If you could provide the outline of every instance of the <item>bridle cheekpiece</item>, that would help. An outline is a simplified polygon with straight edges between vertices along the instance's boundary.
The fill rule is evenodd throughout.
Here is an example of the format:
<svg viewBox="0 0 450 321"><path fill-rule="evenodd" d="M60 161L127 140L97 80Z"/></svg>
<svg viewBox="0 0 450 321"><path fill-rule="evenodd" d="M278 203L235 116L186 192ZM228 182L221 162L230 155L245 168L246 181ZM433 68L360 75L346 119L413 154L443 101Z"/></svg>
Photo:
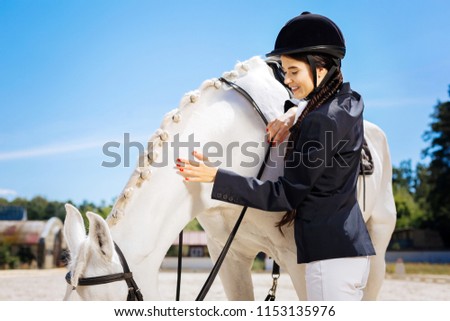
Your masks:
<svg viewBox="0 0 450 321"><path fill-rule="evenodd" d="M114 243L115 249L118 255L123 269L123 273L116 273L107 275L92 277L83 277L79 278L77 286L89 286L100 285L120 281L125 281L128 286L128 292L127 301L143 301L143 296L133 277L133 275L122 252L116 243ZM71 280L72 276L70 270L65 277L66 282L70 285L72 285ZM75 285L72 290L76 289Z"/></svg>

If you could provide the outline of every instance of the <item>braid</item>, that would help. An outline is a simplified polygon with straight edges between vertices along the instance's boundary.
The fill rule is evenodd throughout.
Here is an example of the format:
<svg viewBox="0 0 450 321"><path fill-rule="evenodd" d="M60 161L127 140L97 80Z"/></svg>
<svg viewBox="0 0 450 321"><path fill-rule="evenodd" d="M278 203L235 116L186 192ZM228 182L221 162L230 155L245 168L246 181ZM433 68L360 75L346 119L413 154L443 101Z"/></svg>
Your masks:
<svg viewBox="0 0 450 321"><path fill-rule="evenodd" d="M325 85L312 97L294 125L290 129L291 133L289 138L285 156L285 160L286 162L293 153L295 144L300 136L300 126L305 117L310 113L319 107L337 93L343 82L343 77L340 69L338 69ZM281 227L292 222L296 216L296 209L287 212L283 217L276 225L281 231Z"/></svg>

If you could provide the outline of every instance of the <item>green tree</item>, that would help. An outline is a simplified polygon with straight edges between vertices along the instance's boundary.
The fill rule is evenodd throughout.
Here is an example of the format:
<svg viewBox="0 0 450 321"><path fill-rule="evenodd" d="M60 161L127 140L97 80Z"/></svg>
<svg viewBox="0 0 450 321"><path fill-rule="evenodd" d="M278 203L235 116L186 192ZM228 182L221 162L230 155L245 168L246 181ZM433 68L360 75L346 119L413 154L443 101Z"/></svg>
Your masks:
<svg viewBox="0 0 450 321"><path fill-rule="evenodd" d="M48 219L52 217L57 217L63 221L64 221L66 213L65 208L65 203L63 203L55 201L50 201L52 202L48 202L45 211L45 215L46 219Z"/></svg>
<svg viewBox="0 0 450 321"><path fill-rule="evenodd" d="M406 161L402 161L399 167L393 167L393 185L394 199L397 211L397 219L396 228L409 228L413 227L417 228L421 226L424 218L424 212L415 197L415 191L417 182L416 177L411 164L411 160Z"/></svg>
<svg viewBox="0 0 450 321"><path fill-rule="evenodd" d="M9 201L5 198L0 197L0 206L5 206L9 205Z"/></svg>
<svg viewBox="0 0 450 321"><path fill-rule="evenodd" d="M49 218L46 214L46 209L48 205L48 203L47 199L41 196L37 196L35 197L29 201L26 207L27 209L28 219L33 220L44 220Z"/></svg>
<svg viewBox="0 0 450 321"><path fill-rule="evenodd" d="M100 215L105 219L112 209L112 205L102 201L100 205L97 205L91 202L85 200L79 205L74 204L72 201L61 202L57 201L50 201L42 196L37 196L29 200L22 198L17 198L12 201L9 201L4 198L0 198L0 206L8 206L8 205L24 207L27 211L27 216L29 220L47 220L53 217L57 217L64 221L66 213L65 204L70 203L78 208L83 215L88 211L94 212Z"/></svg>
<svg viewBox="0 0 450 321"><path fill-rule="evenodd" d="M421 220L421 227L430 227L428 222L432 221L432 217L430 207L428 201L428 197L430 193L431 188L429 184L429 180L430 172L428 166L424 164L419 163L416 167L414 179L414 199L416 203L419 207L423 213Z"/></svg>
<svg viewBox="0 0 450 321"><path fill-rule="evenodd" d="M20 206L28 209L28 200L24 198L18 198L20 197L16 198L9 204L7 205Z"/></svg>
<svg viewBox="0 0 450 321"><path fill-rule="evenodd" d="M408 161L402 161L399 166L400 167L393 167L393 170L392 175L394 187L399 188L404 188L412 193L413 191L415 180L414 173L412 169L411 160L406 160Z"/></svg>
<svg viewBox="0 0 450 321"><path fill-rule="evenodd" d="M429 204L432 217L431 225L440 232L446 246L450 248L450 101L445 102L438 102L431 117L433 122L430 125L430 129L424 133L424 140L430 142L430 146L423 151L423 155L430 158L428 182L430 186L430 190L427 196L427 200ZM449 97L450 95L450 85L449 87Z"/></svg>

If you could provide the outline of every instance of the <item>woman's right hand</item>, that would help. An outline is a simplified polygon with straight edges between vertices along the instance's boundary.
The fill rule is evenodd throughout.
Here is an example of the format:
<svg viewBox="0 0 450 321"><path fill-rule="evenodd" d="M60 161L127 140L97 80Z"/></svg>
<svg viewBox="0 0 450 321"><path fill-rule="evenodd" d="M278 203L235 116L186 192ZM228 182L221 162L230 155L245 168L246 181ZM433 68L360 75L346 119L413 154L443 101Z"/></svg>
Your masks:
<svg viewBox="0 0 450 321"><path fill-rule="evenodd" d="M268 137L268 141L271 141L276 144L280 144L288 137L289 133L289 129L293 126L297 109L297 107L292 107L284 114L276 119L272 121L268 124L266 129Z"/></svg>

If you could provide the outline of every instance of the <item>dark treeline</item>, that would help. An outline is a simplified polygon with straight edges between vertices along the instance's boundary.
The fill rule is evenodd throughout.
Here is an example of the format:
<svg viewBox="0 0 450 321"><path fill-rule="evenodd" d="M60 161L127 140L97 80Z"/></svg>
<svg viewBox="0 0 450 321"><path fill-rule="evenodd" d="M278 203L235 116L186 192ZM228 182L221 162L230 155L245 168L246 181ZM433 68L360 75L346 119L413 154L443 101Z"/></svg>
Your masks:
<svg viewBox="0 0 450 321"><path fill-rule="evenodd" d="M404 161L397 167L393 167L393 184L395 200L398 214L397 228L422 228L431 229L439 232L446 247L450 248L450 101L445 102L438 102L433 111L431 118L430 128L423 134L423 139L430 144L422 153L422 157L426 162L417 164L414 169L410 160Z"/></svg>
<svg viewBox="0 0 450 321"><path fill-rule="evenodd" d="M41 196L37 196L29 200L22 198L17 198L11 201L0 197L0 206L19 206L25 208L27 211L27 216L29 220L47 220L53 217L59 217L63 222L66 214L64 206L67 202L77 207L81 213L85 213L87 211L91 211L101 215L104 219L108 215L112 208L112 204L107 204L104 202L98 205L84 200L81 204L75 204L70 200L66 202L51 201Z"/></svg>

